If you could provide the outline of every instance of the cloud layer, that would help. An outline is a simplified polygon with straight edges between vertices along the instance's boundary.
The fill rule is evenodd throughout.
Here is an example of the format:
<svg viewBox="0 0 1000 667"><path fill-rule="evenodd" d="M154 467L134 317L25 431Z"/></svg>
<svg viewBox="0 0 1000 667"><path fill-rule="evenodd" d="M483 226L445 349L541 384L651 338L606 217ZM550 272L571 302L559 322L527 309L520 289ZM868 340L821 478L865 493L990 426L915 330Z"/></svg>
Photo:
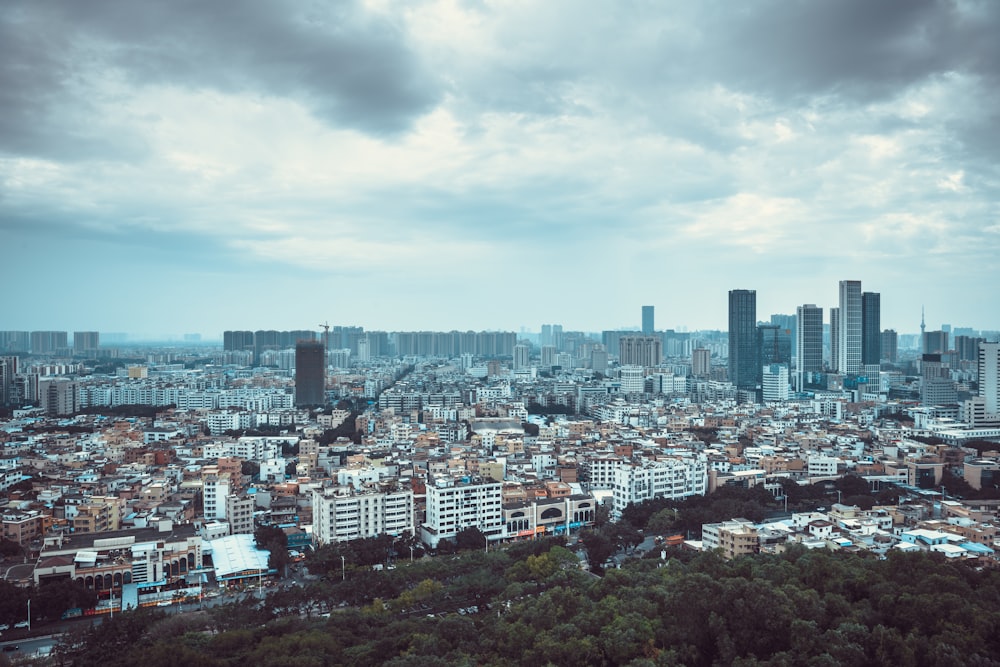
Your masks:
<svg viewBox="0 0 1000 667"><path fill-rule="evenodd" d="M514 328L552 322L589 330L637 324L640 304L656 304L659 327L724 327L727 289L756 288L760 313L791 312L802 302L835 305L837 280L851 278L882 294L884 325L915 332L922 303L931 322L1000 329L996 255L1000 255L1000 79L1000 9L992 2L685 3L469 2L127 2L7 2L0 13L0 237L17 289L7 327L217 333L226 328L300 328L323 320L386 329Z"/></svg>

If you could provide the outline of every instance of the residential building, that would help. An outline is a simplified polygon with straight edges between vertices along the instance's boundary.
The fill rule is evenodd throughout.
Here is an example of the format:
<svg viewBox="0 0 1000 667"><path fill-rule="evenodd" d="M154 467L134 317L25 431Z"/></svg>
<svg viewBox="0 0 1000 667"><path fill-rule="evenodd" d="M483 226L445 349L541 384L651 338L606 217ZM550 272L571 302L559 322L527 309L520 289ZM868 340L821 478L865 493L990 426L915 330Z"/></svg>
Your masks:
<svg viewBox="0 0 1000 667"><path fill-rule="evenodd" d="M431 548L436 548L441 540L453 540L460 531L467 528L476 528L485 534L488 540L495 541L503 538L504 528L502 508L502 483L473 478L457 479L440 476L427 484L426 521L421 527L421 540Z"/></svg>
<svg viewBox="0 0 1000 667"><path fill-rule="evenodd" d="M741 556L754 554L760 552L760 544L758 532L754 524L746 519L737 518L732 520L718 523L702 525L702 542L705 550L718 549L726 559L731 559Z"/></svg>
<svg viewBox="0 0 1000 667"><path fill-rule="evenodd" d="M405 534L415 535L413 490L407 489L378 490L376 486L357 490L350 486L339 486L313 489L313 525L314 539L319 545L384 535L401 536Z"/></svg>
<svg viewBox="0 0 1000 667"><path fill-rule="evenodd" d="M662 340L655 336L622 336L619 340L619 361L621 365L633 365L643 367L651 367L656 366L662 361Z"/></svg>

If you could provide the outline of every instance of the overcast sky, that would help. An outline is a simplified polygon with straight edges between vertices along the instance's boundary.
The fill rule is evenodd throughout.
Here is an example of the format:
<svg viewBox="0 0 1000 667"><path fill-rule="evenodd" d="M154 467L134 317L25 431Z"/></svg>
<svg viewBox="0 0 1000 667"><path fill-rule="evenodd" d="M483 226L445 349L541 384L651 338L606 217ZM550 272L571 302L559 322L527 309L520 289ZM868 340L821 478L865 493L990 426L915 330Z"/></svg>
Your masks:
<svg viewBox="0 0 1000 667"><path fill-rule="evenodd" d="M929 326L1000 327L1000 3L852 0L805 2L395 2L9 1L0 6L0 245L3 273L1 329L56 329L218 335L225 329L314 329L320 321L388 330L535 329L548 322L588 331L639 325L641 304L655 305L657 328L727 328L727 290L757 289L759 318L807 303L836 306L838 280L860 279L865 290L881 292L883 327L916 333L923 303Z"/></svg>

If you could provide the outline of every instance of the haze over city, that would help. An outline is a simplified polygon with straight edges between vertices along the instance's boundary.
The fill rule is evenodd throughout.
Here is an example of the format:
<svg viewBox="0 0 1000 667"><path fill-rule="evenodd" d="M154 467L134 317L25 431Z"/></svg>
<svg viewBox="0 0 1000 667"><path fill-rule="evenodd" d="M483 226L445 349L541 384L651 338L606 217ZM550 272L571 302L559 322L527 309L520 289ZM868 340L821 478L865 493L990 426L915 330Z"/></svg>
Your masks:
<svg viewBox="0 0 1000 667"><path fill-rule="evenodd" d="M987 2L687 3L641 4L402 2L153 4L106 0L91 2L6 2L0 12L0 242L5 252L4 329L89 329L157 336L195 332L216 340L224 329L313 328L321 321L387 330L516 329L553 321L584 332L637 325L639 304L655 304L658 328L726 329L728 289L755 289L761 318L807 303L836 306L838 280L855 279L882 295L882 327L914 333L926 304L928 324L997 328L1000 230L998 219L1000 6Z"/></svg>

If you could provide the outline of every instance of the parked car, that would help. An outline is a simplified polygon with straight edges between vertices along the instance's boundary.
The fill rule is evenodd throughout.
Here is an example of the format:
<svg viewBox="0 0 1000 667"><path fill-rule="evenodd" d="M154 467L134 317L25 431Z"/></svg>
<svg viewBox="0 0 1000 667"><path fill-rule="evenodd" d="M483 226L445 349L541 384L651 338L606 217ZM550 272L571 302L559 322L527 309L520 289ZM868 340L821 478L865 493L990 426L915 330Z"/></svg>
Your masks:
<svg viewBox="0 0 1000 667"><path fill-rule="evenodd" d="M4 631L9 629L10 628L9 624L0 624L0 631Z"/></svg>
<svg viewBox="0 0 1000 667"><path fill-rule="evenodd" d="M27 628L30 626L29 621L25 620L17 622L14 626L16 628Z"/></svg>

